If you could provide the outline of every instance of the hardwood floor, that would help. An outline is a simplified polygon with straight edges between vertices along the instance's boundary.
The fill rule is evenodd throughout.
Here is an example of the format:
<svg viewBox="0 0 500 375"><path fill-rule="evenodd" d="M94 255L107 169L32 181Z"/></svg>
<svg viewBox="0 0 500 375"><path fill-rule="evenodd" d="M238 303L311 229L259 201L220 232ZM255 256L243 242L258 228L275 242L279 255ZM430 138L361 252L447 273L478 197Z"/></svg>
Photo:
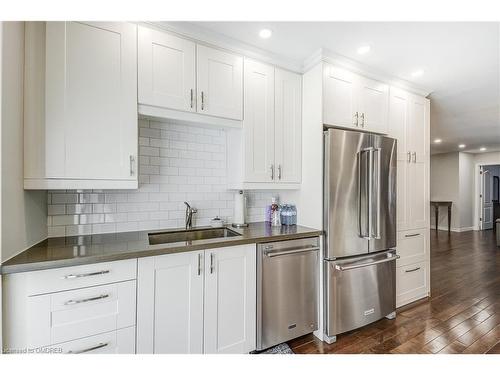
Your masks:
<svg viewBox="0 0 500 375"><path fill-rule="evenodd" d="M453 233L431 230L431 298L416 302L398 310L396 319L390 320L384 319L357 330L338 336L336 343L330 345L322 342L311 334L288 342L290 347L297 354L322 353L488 353L500 354L500 248L496 246L493 231Z"/></svg>

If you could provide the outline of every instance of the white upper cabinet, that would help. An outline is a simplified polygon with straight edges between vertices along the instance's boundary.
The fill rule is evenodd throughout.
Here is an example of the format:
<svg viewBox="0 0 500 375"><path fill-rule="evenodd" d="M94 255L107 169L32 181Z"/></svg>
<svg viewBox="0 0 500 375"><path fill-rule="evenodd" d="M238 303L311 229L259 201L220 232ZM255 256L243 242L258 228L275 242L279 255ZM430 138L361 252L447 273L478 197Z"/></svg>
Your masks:
<svg viewBox="0 0 500 375"><path fill-rule="evenodd" d="M244 158L245 180L249 182L273 182L273 177L275 142L275 84L274 80L275 76L274 67L245 58L245 79L244 102L245 113L243 126Z"/></svg>
<svg viewBox="0 0 500 375"><path fill-rule="evenodd" d="M243 116L243 58L234 54L201 45L197 45L197 83L198 89L197 108L198 112L214 116L238 120L242 120Z"/></svg>
<svg viewBox="0 0 500 375"><path fill-rule="evenodd" d="M325 63L323 71L323 123L329 125L386 134L388 130L388 119L389 87L387 84L361 76L347 70L339 68Z"/></svg>
<svg viewBox="0 0 500 375"><path fill-rule="evenodd" d="M169 34L144 27L138 27L138 103L192 112L196 110L196 74L195 61L196 47L195 43Z"/></svg>
<svg viewBox="0 0 500 375"><path fill-rule="evenodd" d="M389 102L388 98L389 94L389 87L387 84L374 80L362 77L359 78L359 90L358 94L359 106L359 127L378 133L387 134L388 130L388 111Z"/></svg>
<svg viewBox="0 0 500 375"><path fill-rule="evenodd" d="M287 183L300 183L302 175L301 171L302 157L301 146L302 148L302 123L301 119L302 113L302 80L300 75L279 69L275 69L275 155L276 171L278 182Z"/></svg>
<svg viewBox="0 0 500 375"><path fill-rule="evenodd" d="M412 152L412 162L423 162L429 154L429 149L430 145L429 138L430 108L429 100L420 96L414 95L410 95L409 116L409 125L407 133L408 150Z"/></svg>
<svg viewBox="0 0 500 375"><path fill-rule="evenodd" d="M357 99L357 82L358 76L349 71L335 67L331 65L325 64L324 68L323 89L323 123L325 124L353 128L357 128L358 119L359 115Z"/></svg>
<svg viewBox="0 0 500 375"><path fill-rule="evenodd" d="M409 127L409 94L405 91L391 86L390 91L390 97L389 104L390 108L389 115L389 135L397 140L398 160L408 161L407 146L407 130Z"/></svg>
<svg viewBox="0 0 500 375"><path fill-rule="evenodd" d="M40 189L137 188L137 144L138 140L137 111L137 27L129 23L38 22L26 24L25 103L25 189Z"/></svg>
<svg viewBox="0 0 500 375"><path fill-rule="evenodd" d="M231 187L240 189L279 188L291 189L298 188L301 182L302 170L302 84L301 75L276 68L272 66L249 59L245 59L244 64L245 77L244 94L244 109L243 132L237 131L228 132L228 168L233 171L230 183Z"/></svg>

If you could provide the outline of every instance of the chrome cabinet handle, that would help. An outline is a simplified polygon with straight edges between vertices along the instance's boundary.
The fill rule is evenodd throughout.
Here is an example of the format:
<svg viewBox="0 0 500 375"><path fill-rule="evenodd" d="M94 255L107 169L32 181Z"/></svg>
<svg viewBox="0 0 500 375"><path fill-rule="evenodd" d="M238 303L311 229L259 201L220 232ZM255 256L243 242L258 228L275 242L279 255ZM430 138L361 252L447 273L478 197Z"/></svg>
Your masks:
<svg viewBox="0 0 500 375"><path fill-rule="evenodd" d="M388 257L385 259L369 263L366 263L349 266L345 266L335 265L335 269L341 271L345 271L375 265L392 261L394 261L400 258L400 256L398 255L395 255Z"/></svg>
<svg viewBox="0 0 500 375"><path fill-rule="evenodd" d="M68 351L67 354L79 354L88 352L99 349L105 347L109 345L109 343L99 343L98 345L88 348L80 350L74 351Z"/></svg>
<svg viewBox="0 0 500 375"><path fill-rule="evenodd" d="M72 305L89 302L99 300L104 299L109 297L109 294L105 294L98 296L84 299L76 300L70 300L64 303L64 305Z"/></svg>
<svg viewBox="0 0 500 375"><path fill-rule="evenodd" d="M194 90L192 89L190 89L190 107L193 108L194 103L194 99L193 94L194 96Z"/></svg>
<svg viewBox="0 0 500 375"><path fill-rule="evenodd" d="M357 128L359 125L358 120L359 122L359 114L356 110L354 117L354 121L353 123Z"/></svg>
<svg viewBox="0 0 500 375"><path fill-rule="evenodd" d="M416 267L416 268L408 270L405 270L406 273L409 273L414 272L420 270L420 267Z"/></svg>
<svg viewBox="0 0 500 375"><path fill-rule="evenodd" d="M318 247L303 247L305 248L293 249L295 250L279 251L273 251L267 252L264 254L268 257L275 257L285 255L295 254L300 253L316 251L320 250L320 248Z"/></svg>
<svg viewBox="0 0 500 375"><path fill-rule="evenodd" d="M361 122L360 126L364 128L365 122L365 113L361 113L360 118L361 118Z"/></svg>
<svg viewBox="0 0 500 375"><path fill-rule="evenodd" d="M201 275L201 267L202 255L200 252L198 255L198 267L197 274L200 275Z"/></svg>
<svg viewBox="0 0 500 375"><path fill-rule="evenodd" d="M419 233L415 233L413 234L406 234L405 236L406 238L419 236L421 234Z"/></svg>
<svg viewBox="0 0 500 375"><path fill-rule="evenodd" d="M210 256L210 273L213 274L215 270L214 259L215 256L214 253L211 253Z"/></svg>
<svg viewBox="0 0 500 375"><path fill-rule="evenodd" d="M278 179L281 180L282 174L282 168L280 164L278 166Z"/></svg>
<svg viewBox="0 0 500 375"><path fill-rule="evenodd" d="M417 153L415 152L413 152L413 163L416 163L417 159Z"/></svg>
<svg viewBox="0 0 500 375"><path fill-rule="evenodd" d="M62 279L73 279L77 278L95 276L102 275L110 273L110 270L104 270L100 271L82 274L73 274L67 275L62 277Z"/></svg>
<svg viewBox="0 0 500 375"><path fill-rule="evenodd" d="M409 150L407 153L407 162L410 163L411 161L411 153Z"/></svg>
<svg viewBox="0 0 500 375"><path fill-rule="evenodd" d="M134 176L135 157L132 155L131 154L129 158L130 162L130 176Z"/></svg>
<svg viewBox="0 0 500 375"><path fill-rule="evenodd" d="M271 164L270 168L271 172L271 179L274 180L274 164Z"/></svg>
<svg viewBox="0 0 500 375"><path fill-rule="evenodd" d="M204 108L204 103L205 105L204 100L204 93L205 92L201 91L201 109L203 112Z"/></svg>

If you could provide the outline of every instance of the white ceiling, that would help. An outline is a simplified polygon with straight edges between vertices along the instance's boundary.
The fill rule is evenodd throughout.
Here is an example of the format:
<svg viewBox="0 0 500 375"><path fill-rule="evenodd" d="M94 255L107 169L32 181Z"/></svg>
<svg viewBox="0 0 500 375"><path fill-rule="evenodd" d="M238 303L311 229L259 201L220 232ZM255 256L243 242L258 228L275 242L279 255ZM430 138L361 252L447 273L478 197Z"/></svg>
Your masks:
<svg viewBox="0 0 500 375"><path fill-rule="evenodd" d="M338 22L192 22L195 27L211 31L267 51L287 59L301 63L320 48L325 48L375 69L431 90L431 139L440 138L444 141L439 145L431 144L431 151L435 153L457 151L459 142L467 144L465 151L476 152L481 145L491 150L500 149L499 80L499 23L440 23ZM261 28L270 28L273 32L272 38L266 40L259 38L258 33ZM371 45L371 51L364 56L357 55L357 48L365 44ZM411 72L422 68L426 73L418 78L412 78Z"/></svg>

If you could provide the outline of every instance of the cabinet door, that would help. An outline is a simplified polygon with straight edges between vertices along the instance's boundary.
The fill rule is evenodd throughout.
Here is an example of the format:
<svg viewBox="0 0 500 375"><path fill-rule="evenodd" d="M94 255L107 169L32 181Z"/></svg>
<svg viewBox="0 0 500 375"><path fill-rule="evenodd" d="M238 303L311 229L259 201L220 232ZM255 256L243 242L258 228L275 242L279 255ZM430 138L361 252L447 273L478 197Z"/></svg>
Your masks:
<svg viewBox="0 0 500 375"><path fill-rule="evenodd" d="M272 182L275 175L272 171L274 165L275 139L275 105L274 67L247 59L245 59L245 73L244 104L245 112L243 125L244 149L244 166L245 174L244 178L245 182Z"/></svg>
<svg viewBox="0 0 500 375"><path fill-rule="evenodd" d="M356 91L358 76L348 71L329 65L325 64L323 77L323 124L353 128L358 128L356 119L357 103L356 99L357 89Z"/></svg>
<svg viewBox="0 0 500 375"><path fill-rule="evenodd" d="M364 129L377 133L388 134L388 121L389 99L389 85L377 81L362 77L360 77L359 80L358 92L359 110L359 126Z"/></svg>
<svg viewBox="0 0 500 375"><path fill-rule="evenodd" d="M202 353L203 349L203 251L199 251L145 258L138 259L137 353Z"/></svg>
<svg viewBox="0 0 500 375"><path fill-rule="evenodd" d="M137 118L137 27L133 24L121 22L114 23L48 22L46 26L46 109L47 177L63 177L69 179L100 179L137 180L137 174L135 165L137 158L138 131ZM64 162L64 173L59 167Z"/></svg>
<svg viewBox="0 0 500 375"><path fill-rule="evenodd" d="M429 138L430 110L430 104L428 99L415 95L410 95L409 116L409 124L407 134L408 150L413 153L412 156L418 162L424 162L429 156L429 152L430 142Z"/></svg>
<svg viewBox="0 0 500 375"><path fill-rule="evenodd" d="M238 120L242 120L243 90L243 58L233 54L201 45L197 45L197 82L198 90L197 108L198 112L210 115Z"/></svg>
<svg viewBox="0 0 500 375"><path fill-rule="evenodd" d="M205 252L205 268L206 272L205 297L205 353L247 353L255 349L256 341L256 249L254 244L214 250Z"/></svg>
<svg viewBox="0 0 500 375"><path fill-rule="evenodd" d="M302 133L301 110L301 76L284 70L275 69L275 163L277 170L276 176L278 182L293 183L301 183L301 167L302 145L301 141Z"/></svg>
<svg viewBox="0 0 500 375"><path fill-rule="evenodd" d="M403 90L392 87L390 88L389 107L389 128L388 132L389 136L397 139L398 160L408 160L407 137L407 130L409 126L409 96L407 92Z"/></svg>
<svg viewBox="0 0 500 375"><path fill-rule="evenodd" d="M405 160L397 160L397 191L396 214L397 219L396 224L396 231L406 230L408 228L409 212L409 204L411 204L411 197L409 197L408 184L408 173L409 163Z"/></svg>
<svg viewBox="0 0 500 375"><path fill-rule="evenodd" d="M429 193L428 170L428 162L424 161L418 161L407 164L408 169L407 170L408 175L407 180L407 194L406 199L408 210L408 222L407 229L415 229L428 227L429 217Z"/></svg>
<svg viewBox="0 0 500 375"><path fill-rule="evenodd" d="M195 98L196 100L195 81L195 43L185 39L180 38L158 31L143 27L138 27L138 103L149 105L186 111L196 111Z"/></svg>

